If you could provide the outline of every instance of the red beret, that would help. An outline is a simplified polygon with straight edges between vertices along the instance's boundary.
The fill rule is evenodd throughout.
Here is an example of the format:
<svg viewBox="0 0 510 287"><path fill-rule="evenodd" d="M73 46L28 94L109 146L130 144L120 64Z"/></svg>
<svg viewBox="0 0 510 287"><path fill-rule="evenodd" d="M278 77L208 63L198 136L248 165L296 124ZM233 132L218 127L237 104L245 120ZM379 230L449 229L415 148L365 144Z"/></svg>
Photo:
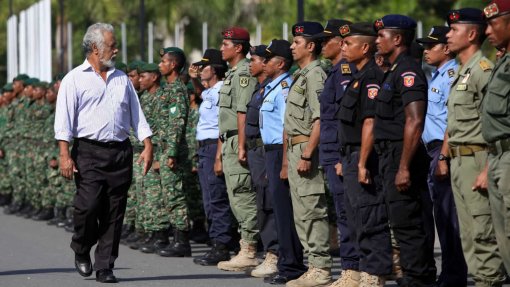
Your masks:
<svg viewBox="0 0 510 287"><path fill-rule="evenodd" d="M486 19L490 19L494 18L510 13L510 1L506 0L492 0L490 4L484 8L484 15Z"/></svg>
<svg viewBox="0 0 510 287"><path fill-rule="evenodd" d="M249 33L246 29L239 27L232 27L225 29L222 33L224 39L237 40L250 41L250 37Z"/></svg>

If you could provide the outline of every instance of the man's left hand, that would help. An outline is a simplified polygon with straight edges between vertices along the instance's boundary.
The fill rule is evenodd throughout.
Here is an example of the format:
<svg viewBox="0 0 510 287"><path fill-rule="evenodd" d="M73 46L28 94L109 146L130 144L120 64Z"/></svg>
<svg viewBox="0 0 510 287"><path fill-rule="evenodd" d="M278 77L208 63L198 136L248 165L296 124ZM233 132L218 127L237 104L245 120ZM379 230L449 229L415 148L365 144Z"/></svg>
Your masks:
<svg viewBox="0 0 510 287"><path fill-rule="evenodd" d="M488 170L486 169L484 169L477 177L472 188L473 191L484 191L488 189Z"/></svg>

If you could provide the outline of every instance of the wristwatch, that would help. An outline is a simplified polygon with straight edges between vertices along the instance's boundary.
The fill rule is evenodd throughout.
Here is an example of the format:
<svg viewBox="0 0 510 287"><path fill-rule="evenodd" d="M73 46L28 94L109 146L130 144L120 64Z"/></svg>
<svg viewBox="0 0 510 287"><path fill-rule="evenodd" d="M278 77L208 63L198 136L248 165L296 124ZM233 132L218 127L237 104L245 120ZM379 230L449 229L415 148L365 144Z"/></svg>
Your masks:
<svg viewBox="0 0 510 287"><path fill-rule="evenodd" d="M439 161L442 161L449 160L449 157L444 155L445 154L440 154L438 158Z"/></svg>

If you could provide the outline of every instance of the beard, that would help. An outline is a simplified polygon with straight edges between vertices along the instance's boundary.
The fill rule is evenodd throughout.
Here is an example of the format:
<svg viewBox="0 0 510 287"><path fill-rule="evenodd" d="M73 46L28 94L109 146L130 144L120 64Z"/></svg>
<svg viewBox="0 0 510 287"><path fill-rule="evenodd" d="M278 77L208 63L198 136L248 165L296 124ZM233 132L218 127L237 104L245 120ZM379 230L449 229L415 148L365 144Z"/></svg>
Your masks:
<svg viewBox="0 0 510 287"><path fill-rule="evenodd" d="M104 66L108 68L113 68L115 65L115 56L113 56L109 59L105 59L103 56L103 53L101 52L99 56L100 63Z"/></svg>

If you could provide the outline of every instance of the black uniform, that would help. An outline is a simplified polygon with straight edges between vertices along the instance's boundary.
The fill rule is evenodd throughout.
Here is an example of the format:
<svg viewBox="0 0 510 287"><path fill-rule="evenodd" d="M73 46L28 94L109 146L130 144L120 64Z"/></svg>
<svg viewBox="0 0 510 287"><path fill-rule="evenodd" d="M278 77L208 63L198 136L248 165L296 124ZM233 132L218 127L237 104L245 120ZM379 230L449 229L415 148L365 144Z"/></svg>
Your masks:
<svg viewBox="0 0 510 287"><path fill-rule="evenodd" d="M433 258L433 251L428 244L422 214L421 191L427 188L427 173L429 162L425 149L420 143L410 165L411 186L406 192L398 192L395 183L396 175L398 171L403 148L403 144L405 120L405 105L415 101L422 101L427 102L427 83L426 78L419 64L405 52L398 56L390 70L385 74L381 89L377 97L374 131L377 152L379 156L379 170L382 180L387 205L390 224L401 250L401 263L404 274L404 280L419 281L426 283L435 282L435 266L432 266Z"/></svg>
<svg viewBox="0 0 510 287"><path fill-rule="evenodd" d="M362 136L363 121L368 118L373 118L375 113L375 99L380 89L380 84L383 80L384 74L372 58L360 71L353 75L353 79L349 83L342 99L339 113L342 148L341 147L344 182L345 197L344 201L348 220L355 228L355 237L359 246L359 270L374 275L387 275L392 272L391 241L388 219L378 168L377 155L373 151L365 164L372 177L372 184L366 185L360 184L358 180L358 166Z"/></svg>

